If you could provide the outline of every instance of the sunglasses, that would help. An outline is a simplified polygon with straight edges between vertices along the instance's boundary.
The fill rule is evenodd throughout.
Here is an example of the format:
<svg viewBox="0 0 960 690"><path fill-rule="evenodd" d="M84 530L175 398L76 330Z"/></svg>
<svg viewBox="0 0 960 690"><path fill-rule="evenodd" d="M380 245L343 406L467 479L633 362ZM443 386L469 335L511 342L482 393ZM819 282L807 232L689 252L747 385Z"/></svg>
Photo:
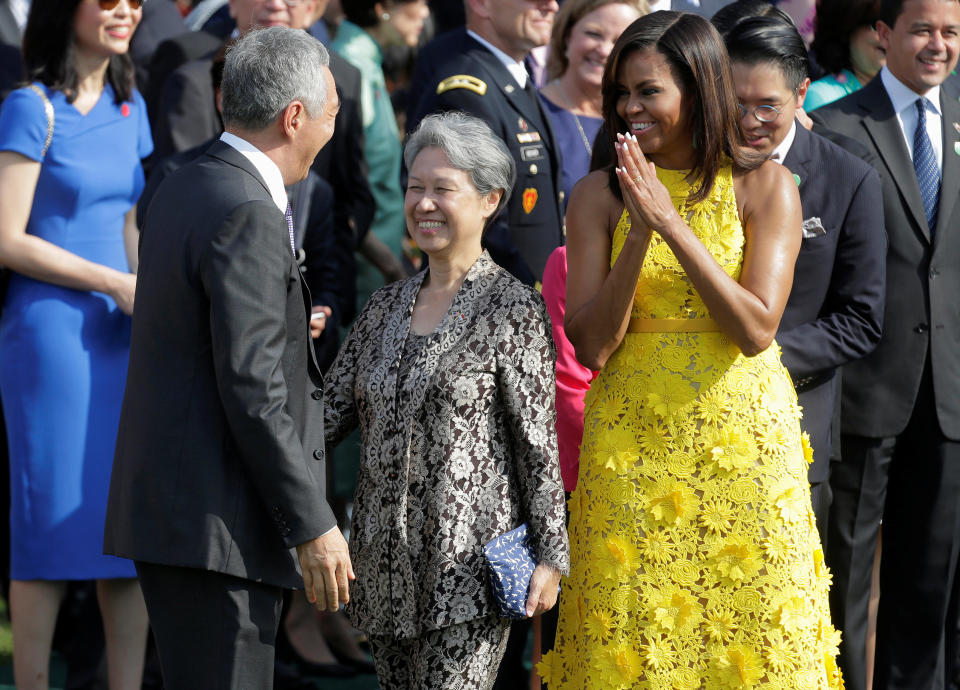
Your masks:
<svg viewBox="0 0 960 690"><path fill-rule="evenodd" d="M98 0L99 8L104 11L110 11L116 8L120 1L121 0ZM126 0L131 10L136 10L141 8L145 1L146 0Z"/></svg>

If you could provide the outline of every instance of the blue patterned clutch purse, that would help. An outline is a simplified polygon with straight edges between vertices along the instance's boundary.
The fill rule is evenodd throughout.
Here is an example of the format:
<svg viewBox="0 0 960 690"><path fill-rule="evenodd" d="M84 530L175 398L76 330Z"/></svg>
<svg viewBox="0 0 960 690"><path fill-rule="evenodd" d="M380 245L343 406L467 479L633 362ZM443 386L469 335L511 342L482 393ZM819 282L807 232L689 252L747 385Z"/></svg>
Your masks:
<svg viewBox="0 0 960 690"><path fill-rule="evenodd" d="M492 594L498 606L501 617L511 619L526 619L526 603L530 581L536 565L527 537L527 525L525 523L512 530L491 540L482 549L489 567Z"/></svg>

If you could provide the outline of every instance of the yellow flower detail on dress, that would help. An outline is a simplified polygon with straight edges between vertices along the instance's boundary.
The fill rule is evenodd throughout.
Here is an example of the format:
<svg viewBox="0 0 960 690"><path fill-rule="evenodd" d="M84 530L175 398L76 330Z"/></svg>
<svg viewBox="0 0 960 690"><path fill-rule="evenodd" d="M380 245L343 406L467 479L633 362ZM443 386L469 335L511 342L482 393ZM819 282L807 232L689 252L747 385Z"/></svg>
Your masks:
<svg viewBox="0 0 960 690"><path fill-rule="evenodd" d="M626 645L617 645L605 655L601 662L601 672L603 680L611 686L618 686L633 682L640 676L644 663L640 656L633 648Z"/></svg>
<svg viewBox="0 0 960 690"><path fill-rule="evenodd" d="M708 532L718 535L722 535L731 529L735 514L732 505L728 502L721 499L708 501L704 504L702 513L699 518L699 522Z"/></svg>
<svg viewBox="0 0 960 690"><path fill-rule="evenodd" d="M797 633L808 627L811 623L807 610L807 605L804 599L798 595L790 598L780 605L777 617L778 624L789 634Z"/></svg>
<svg viewBox="0 0 960 690"><path fill-rule="evenodd" d="M676 546L670 542L666 535L656 531L652 531L640 539L640 545L642 554L648 559L656 563L664 564L669 562L676 557Z"/></svg>
<svg viewBox="0 0 960 690"><path fill-rule="evenodd" d="M765 555L772 563L785 563L790 556L790 547L786 539L776 534L772 534L765 538L763 545Z"/></svg>
<svg viewBox="0 0 960 690"><path fill-rule="evenodd" d="M789 485L778 493L775 503L780 515L785 522L794 523L802 520L807 517L809 500L808 495L803 492L801 487L794 485Z"/></svg>
<svg viewBox="0 0 960 690"><path fill-rule="evenodd" d="M730 413L730 406L725 396L718 390L714 389L710 389L700 396L695 405L697 415L703 420L711 424L716 425L726 421Z"/></svg>
<svg viewBox="0 0 960 690"><path fill-rule="evenodd" d="M685 520L689 519L695 511L698 503L697 499L689 487L681 483L674 483L666 492L658 491L656 495L648 499L648 511L657 522L668 525L676 525Z"/></svg>
<svg viewBox="0 0 960 690"><path fill-rule="evenodd" d="M705 616L706 620L704 626L706 634L712 642L726 642L734 636L735 620L734 613L725 607L720 607L707 611Z"/></svg>
<svg viewBox="0 0 960 690"><path fill-rule="evenodd" d="M783 635L779 630L772 630L767 633L767 643L764 649L764 655L771 669L779 673L782 673L794 670L797 664L797 659L795 654L791 645L785 642Z"/></svg>
<svg viewBox="0 0 960 690"><path fill-rule="evenodd" d="M702 608L697 599L688 592L676 586L664 588L658 604L654 604L653 613L653 622L666 632L686 630L700 623Z"/></svg>
<svg viewBox="0 0 960 690"><path fill-rule="evenodd" d="M588 635L599 641L607 639L613 629L611 617L604 611L591 610L587 615L584 622L584 627Z"/></svg>
<svg viewBox="0 0 960 690"><path fill-rule="evenodd" d="M690 366L691 360L691 354L688 349L675 346L664 347L660 352L660 356L663 366L669 370L676 372L681 372L685 370Z"/></svg>
<svg viewBox="0 0 960 690"><path fill-rule="evenodd" d="M814 461L814 455L812 447L810 443L809 435L807 432L803 432L801 436L801 442L804 458L808 465L812 464Z"/></svg>
<svg viewBox="0 0 960 690"><path fill-rule="evenodd" d="M650 669L657 670L671 669L674 665L674 654L671 643L666 639L662 639L659 635L648 639L647 643L641 646L642 654L645 665Z"/></svg>
<svg viewBox="0 0 960 690"><path fill-rule="evenodd" d="M608 552L608 557L604 559L603 568L605 577L609 579L618 579L625 573L630 573L635 569L636 549L632 543L617 537L612 537L605 542Z"/></svg>
<svg viewBox="0 0 960 690"><path fill-rule="evenodd" d="M609 391L607 395L601 398L591 410L591 414L600 422L605 423L612 426L616 426L626 412L628 403L626 396L615 391Z"/></svg>
<svg viewBox="0 0 960 690"><path fill-rule="evenodd" d="M658 415L662 417L668 417L678 412L694 398L694 393L688 384L680 377L664 375L658 378L650 380L647 401L651 409Z"/></svg>
<svg viewBox="0 0 960 690"><path fill-rule="evenodd" d="M726 584L740 583L751 579L758 573L762 563L758 549L755 545L747 541L730 539L717 552L713 558L715 570Z"/></svg>
<svg viewBox="0 0 960 690"><path fill-rule="evenodd" d="M752 649L744 645L735 644L724 649L715 662L717 677L720 687L732 689L749 688L755 686L765 674L761 657Z"/></svg>
<svg viewBox="0 0 960 690"><path fill-rule="evenodd" d="M709 458L714 462L719 470L726 473L734 473L748 469L754 465L758 456L758 450L753 441L735 429L728 428L717 433L712 442L707 444Z"/></svg>

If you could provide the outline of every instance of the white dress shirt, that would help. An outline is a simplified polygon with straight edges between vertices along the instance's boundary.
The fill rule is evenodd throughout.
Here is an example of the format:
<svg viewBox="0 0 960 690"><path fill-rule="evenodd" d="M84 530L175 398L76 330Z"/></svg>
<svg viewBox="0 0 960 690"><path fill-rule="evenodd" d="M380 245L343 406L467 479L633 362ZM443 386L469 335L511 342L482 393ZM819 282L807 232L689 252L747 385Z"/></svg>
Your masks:
<svg viewBox="0 0 960 690"><path fill-rule="evenodd" d="M510 56L473 31L468 29L467 34L480 43L496 56L507 69L517 82L522 90L526 86L528 76L526 68L523 63L515 60Z"/></svg>
<svg viewBox="0 0 960 690"><path fill-rule="evenodd" d="M885 65L881 70L880 75L884 87L891 101L903 134L909 155L913 158L914 137L918 119L915 102L922 96L899 81ZM933 148L938 166L942 172L943 160L942 112L940 97L940 87L936 86L922 95L932 104L933 108L926 107L926 130Z"/></svg>
<svg viewBox="0 0 960 690"><path fill-rule="evenodd" d="M781 142L771 153L771 159L781 164L783 164L785 158L788 154L796 135L796 130L797 124L795 118L788 133Z"/></svg>
<svg viewBox="0 0 960 690"><path fill-rule="evenodd" d="M276 164L264 153L245 140L225 131L220 135L220 140L234 148L242 155L249 160L263 179L274 202L282 213L286 213L288 200L281 173Z"/></svg>

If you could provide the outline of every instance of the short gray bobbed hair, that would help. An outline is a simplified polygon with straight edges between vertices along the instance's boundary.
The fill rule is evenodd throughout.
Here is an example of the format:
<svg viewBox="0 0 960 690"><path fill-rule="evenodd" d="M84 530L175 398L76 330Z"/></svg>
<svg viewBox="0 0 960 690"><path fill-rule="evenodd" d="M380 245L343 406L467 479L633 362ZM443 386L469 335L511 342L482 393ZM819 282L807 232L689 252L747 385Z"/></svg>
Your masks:
<svg viewBox="0 0 960 690"><path fill-rule="evenodd" d="M328 94L322 68L329 67L329 56L327 50L319 41L304 31L282 27L271 27L249 31L227 51L221 87L222 114L225 125L235 125L250 131L261 131L274 122L292 101L299 100L304 104L309 117L318 117L326 103Z"/></svg>
<svg viewBox="0 0 960 690"><path fill-rule="evenodd" d="M483 120L459 111L450 111L426 116L407 140L404 151L404 161L408 170L412 168L413 162L424 148L435 147L443 151L452 167L467 172L477 192L484 196L498 189L503 190L497 209L487 220L488 225L508 203L516 178L516 168L515 163L505 144Z"/></svg>

